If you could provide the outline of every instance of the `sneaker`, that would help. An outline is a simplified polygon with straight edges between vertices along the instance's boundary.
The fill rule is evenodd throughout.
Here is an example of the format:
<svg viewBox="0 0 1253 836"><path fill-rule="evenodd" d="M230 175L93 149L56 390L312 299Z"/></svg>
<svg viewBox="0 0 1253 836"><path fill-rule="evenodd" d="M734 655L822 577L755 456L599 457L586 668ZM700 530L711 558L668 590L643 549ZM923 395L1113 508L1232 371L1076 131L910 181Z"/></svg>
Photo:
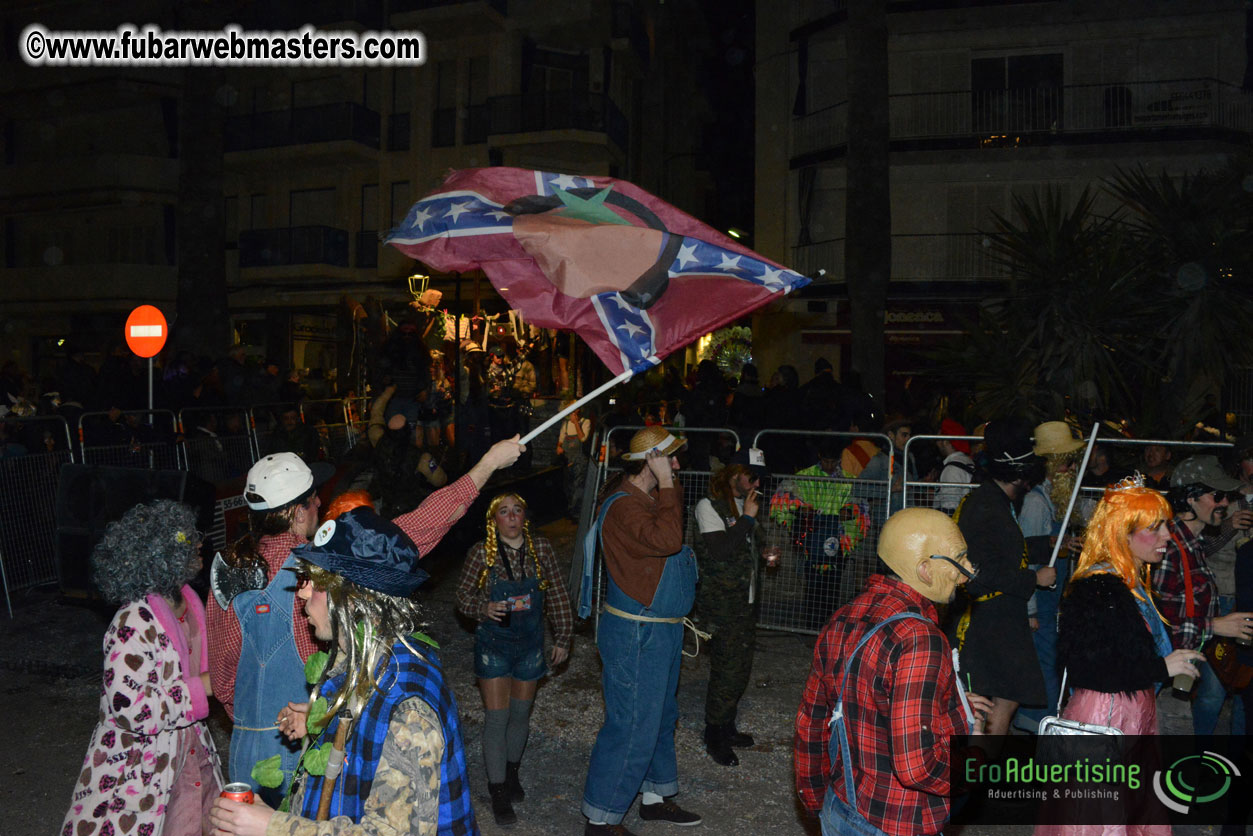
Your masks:
<svg viewBox="0 0 1253 836"><path fill-rule="evenodd" d="M589 821L585 826L584 836L636 836L622 824L594 824Z"/></svg>
<svg viewBox="0 0 1253 836"><path fill-rule="evenodd" d="M639 807L639 815L642 820L649 821L662 821L681 826L692 826L701 824L703 818L699 815L688 811L681 808L671 800L667 799L659 803L651 804L641 803Z"/></svg>

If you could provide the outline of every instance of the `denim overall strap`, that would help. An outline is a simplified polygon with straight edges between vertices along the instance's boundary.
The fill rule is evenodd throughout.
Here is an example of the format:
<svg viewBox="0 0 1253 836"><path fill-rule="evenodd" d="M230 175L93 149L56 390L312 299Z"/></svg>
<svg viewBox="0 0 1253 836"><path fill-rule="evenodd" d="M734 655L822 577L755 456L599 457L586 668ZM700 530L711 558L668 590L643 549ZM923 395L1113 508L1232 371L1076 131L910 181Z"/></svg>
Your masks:
<svg viewBox="0 0 1253 836"><path fill-rule="evenodd" d="M606 498L602 504L595 521L584 537L583 548L583 569L578 608L578 617L585 619L590 617L592 609L596 554L601 529L610 506L619 499L627 495L625 491L618 491Z"/></svg>
<svg viewBox="0 0 1253 836"><path fill-rule="evenodd" d="M853 660L870 638L882 628L894 622L907 619L927 621L922 615L911 612L903 612L892 616L872 627L861 637L846 661L837 698L836 706L829 724L833 729L829 744L829 755L833 768L835 763L837 741L844 766L844 778L847 805L857 816L857 799L853 776L852 760L843 710L843 696Z"/></svg>
<svg viewBox="0 0 1253 836"><path fill-rule="evenodd" d="M235 693L235 725L232 735L229 764L230 780L258 787L250 775L256 762L277 754L281 756L285 792L299 759L299 748L289 744L273 726L279 711L289 702L305 702L308 698L303 662L295 645L292 614L297 583L295 558L290 555L265 589L243 592L232 600L231 606L239 620L242 638Z"/></svg>
<svg viewBox="0 0 1253 836"><path fill-rule="evenodd" d="M490 582L489 596L491 601L507 601L525 596L530 597L530 608L526 610L510 610L509 615L510 621L509 626L505 627L490 619L480 622L479 629L496 638L515 641L539 636L542 642L544 593L540 588L538 579L533 577L513 580L501 579L493 577Z"/></svg>

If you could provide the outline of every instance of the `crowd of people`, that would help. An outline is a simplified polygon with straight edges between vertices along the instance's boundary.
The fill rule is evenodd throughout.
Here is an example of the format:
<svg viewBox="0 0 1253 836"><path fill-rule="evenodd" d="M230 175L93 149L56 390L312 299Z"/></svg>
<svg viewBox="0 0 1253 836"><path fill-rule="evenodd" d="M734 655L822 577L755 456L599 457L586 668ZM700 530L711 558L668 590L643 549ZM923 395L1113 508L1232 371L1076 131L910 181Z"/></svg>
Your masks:
<svg viewBox="0 0 1253 836"><path fill-rule="evenodd" d="M994 420L972 434L951 418L936 422L940 443L905 445L931 424L878 415L874 401L819 360L808 383L783 365L763 387L750 363L731 387L713 363L699 364L689 387L663 373L657 400L618 398L601 418L582 408L566 417L557 433L567 469L565 510L579 516L595 432L644 425L612 436L604 452L617 473L595 498L577 603L565 587L564 557L530 523L527 497L512 491L494 497L457 583L457 608L478 623L472 661L483 704L483 756L493 819L511 825L525 796L520 775L537 683L569 657L575 619L593 614L592 579L602 553L607 582L597 631L606 715L592 748L582 799L586 835L630 836L622 821L638 797L640 819L696 826L702 816L682 807L674 738L684 630L697 630L710 661L703 742L714 763L731 768L754 739L737 712L750 677L763 572L777 564L780 542L791 542L804 585L800 626L820 631L795 727L796 784L803 807L820 816L825 832L938 833L951 814L952 735L1034 733L1047 713L1145 735L1156 732L1155 691L1170 675L1197 679L1191 710L1197 735L1211 735L1232 687L1206 659L1217 641L1253 641L1253 439L1238 441L1228 462L1203 452L1174 461L1169 445L1145 444L1138 462L1121 461L1116 447L1097 445L1086 473L1077 472L1086 443L1063 421ZM427 575L419 565L497 472L520 462L535 372L510 352L464 352L465 406L455 422L446 365L403 322L386 347L386 383L370 406L371 490L342 496L323 512L317 490L329 474L324 451L296 408L277 424L282 439L246 472L247 530L215 568L214 591L203 604L185 583L199 570L202 535L186 507L167 502L136 506L111 527L92 557L101 592L121 607L107 633L102 713L61 832L83 832L84 821L129 833L136 822L170 833L309 834L360 825L361 832L474 833L477 829L456 705L436 643L421 632L414 597ZM220 702L234 725L225 772L203 727L210 698ZM854 552L871 541L881 563L841 607ZM680 468L711 473L705 497L685 508ZM255 803L217 797L225 780L249 784ZM1243 736L1248 688L1236 692L1230 734ZM1101 500L1071 504L1076 484L1102 489ZM682 433L682 428L730 427L734 433ZM1232 649L1244 664L1253 665L1253 651Z"/></svg>

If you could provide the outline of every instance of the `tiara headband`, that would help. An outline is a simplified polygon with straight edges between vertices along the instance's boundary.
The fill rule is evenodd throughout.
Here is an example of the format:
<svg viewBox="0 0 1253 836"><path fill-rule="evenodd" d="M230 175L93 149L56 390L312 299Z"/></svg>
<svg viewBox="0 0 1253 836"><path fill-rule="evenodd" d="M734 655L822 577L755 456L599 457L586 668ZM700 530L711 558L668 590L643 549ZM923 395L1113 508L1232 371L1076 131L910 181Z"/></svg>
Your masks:
<svg viewBox="0 0 1253 836"><path fill-rule="evenodd" d="M1145 480L1143 474L1136 470L1132 475L1126 477L1109 487L1110 491L1118 492L1133 489L1141 489L1145 487Z"/></svg>

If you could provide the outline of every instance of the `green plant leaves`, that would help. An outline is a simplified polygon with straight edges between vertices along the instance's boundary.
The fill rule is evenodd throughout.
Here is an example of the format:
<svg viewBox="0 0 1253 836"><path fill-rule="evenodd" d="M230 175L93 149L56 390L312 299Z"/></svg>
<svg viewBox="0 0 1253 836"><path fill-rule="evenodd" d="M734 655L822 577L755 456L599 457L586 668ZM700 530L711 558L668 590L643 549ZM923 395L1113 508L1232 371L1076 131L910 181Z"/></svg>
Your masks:
<svg viewBox="0 0 1253 836"><path fill-rule="evenodd" d="M282 785L284 778L284 773L281 768L281 755L276 755L257 762L251 770L251 778L261 786L268 788L276 788Z"/></svg>
<svg viewBox="0 0 1253 836"><path fill-rule="evenodd" d="M333 747L331 742L327 741L317 747L307 750L302 759L302 766L310 775L324 776L331 751Z"/></svg>
<svg viewBox="0 0 1253 836"><path fill-rule="evenodd" d="M329 720L327 713L328 703L325 697L319 697L310 704L308 716L306 722L306 730L308 735L316 735L324 728Z"/></svg>
<svg viewBox="0 0 1253 836"><path fill-rule="evenodd" d="M320 678L325 668L328 658L328 653L321 651L317 651L311 655L305 664L304 671L306 682L311 685L316 684Z"/></svg>

